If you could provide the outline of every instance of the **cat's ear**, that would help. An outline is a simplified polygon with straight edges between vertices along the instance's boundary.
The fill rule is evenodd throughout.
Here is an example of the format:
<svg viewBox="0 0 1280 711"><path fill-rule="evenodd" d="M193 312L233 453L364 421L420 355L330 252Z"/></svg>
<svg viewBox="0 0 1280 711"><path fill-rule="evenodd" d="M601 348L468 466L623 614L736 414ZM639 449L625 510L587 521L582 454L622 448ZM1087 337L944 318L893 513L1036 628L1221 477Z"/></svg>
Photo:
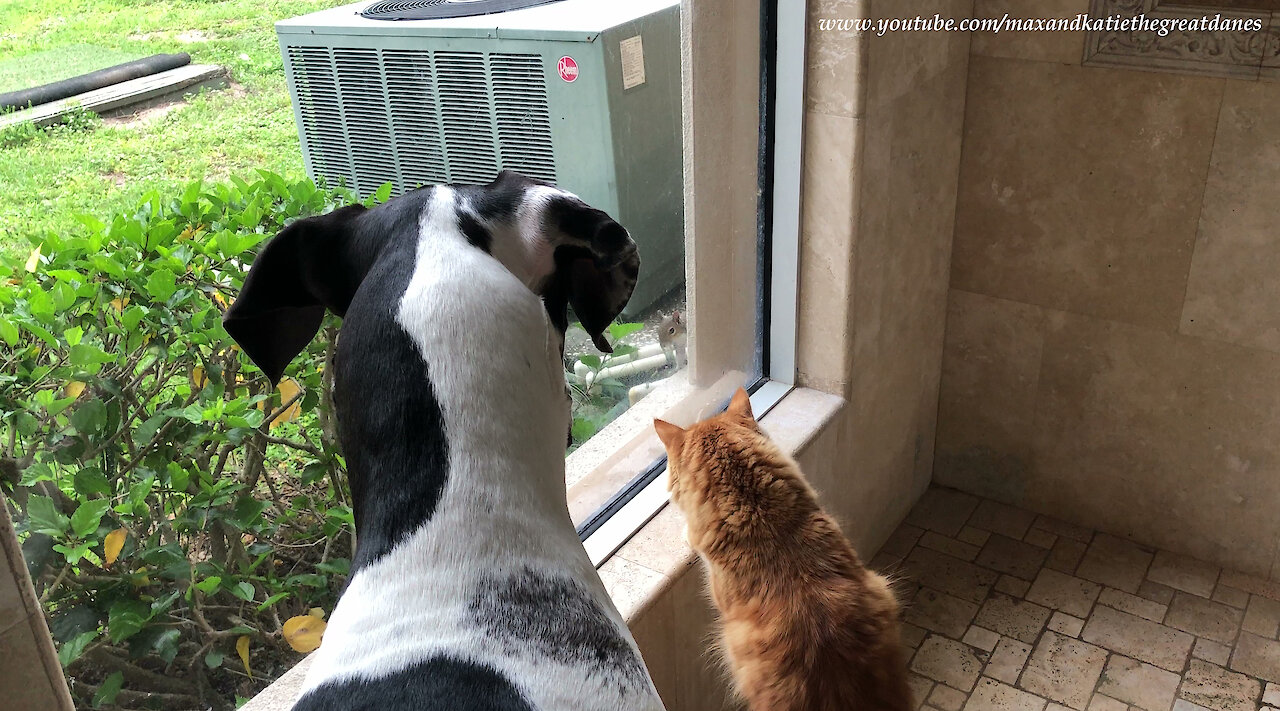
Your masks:
<svg viewBox="0 0 1280 711"><path fill-rule="evenodd" d="M746 390L740 387L736 391L731 400L727 409L728 413L735 415L753 419L753 414L750 402L750 397Z"/></svg>
<svg viewBox="0 0 1280 711"><path fill-rule="evenodd" d="M654 428L659 438L667 449L671 450L680 446L683 442L685 430L678 426L660 419L654 419Z"/></svg>

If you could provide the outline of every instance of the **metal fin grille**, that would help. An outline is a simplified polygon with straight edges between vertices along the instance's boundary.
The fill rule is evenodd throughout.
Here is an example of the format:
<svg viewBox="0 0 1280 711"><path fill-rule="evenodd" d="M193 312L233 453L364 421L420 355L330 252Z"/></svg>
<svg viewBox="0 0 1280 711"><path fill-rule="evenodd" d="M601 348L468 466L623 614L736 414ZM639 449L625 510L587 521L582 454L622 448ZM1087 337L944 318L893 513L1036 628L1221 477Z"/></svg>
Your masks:
<svg viewBox="0 0 1280 711"><path fill-rule="evenodd" d="M288 46L284 55L290 67L303 145L314 175L335 184L344 183L366 196L388 181L396 195L425 183L488 183L502 168L554 182L556 173L543 59L538 55Z"/></svg>

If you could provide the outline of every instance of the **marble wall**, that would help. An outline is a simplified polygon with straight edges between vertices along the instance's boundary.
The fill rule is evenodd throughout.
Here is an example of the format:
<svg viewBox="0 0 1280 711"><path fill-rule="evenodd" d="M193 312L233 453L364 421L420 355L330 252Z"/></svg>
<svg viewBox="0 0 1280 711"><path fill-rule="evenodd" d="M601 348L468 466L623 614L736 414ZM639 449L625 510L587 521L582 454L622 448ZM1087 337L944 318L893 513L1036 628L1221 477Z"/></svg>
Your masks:
<svg viewBox="0 0 1280 711"><path fill-rule="evenodd" d="M818 0L810 3L806 129L804 162L798 365L799 383L847 398L848 405L816 445L805 463L808 475L861 550L875 551L929 483L933 452L969 48L968 34L907 32L862 35L818 28L822 18L969 17L973 0L932 0L894 1Z"/></svg>
<svg viewBox="0 0 1280 711"><path fill-rule="evenodd" d="M1280 266L1280 85L1266 82L1081 66L1085 38L1076 32L975 35L971 48L934 469L934 481L1235 568L1280 579ZM1088 0L976 0L975 15L1071 15L1088 10Z"/></svg>

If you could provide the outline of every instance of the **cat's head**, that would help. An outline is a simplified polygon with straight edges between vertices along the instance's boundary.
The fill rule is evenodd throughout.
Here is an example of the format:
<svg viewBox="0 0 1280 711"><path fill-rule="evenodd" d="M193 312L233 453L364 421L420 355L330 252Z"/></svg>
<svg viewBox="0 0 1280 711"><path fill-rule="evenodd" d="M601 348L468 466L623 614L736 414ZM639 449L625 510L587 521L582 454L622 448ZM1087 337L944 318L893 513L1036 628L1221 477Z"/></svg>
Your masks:
<svg viewBox="0 0 1280 711"><path fill-rule="evenodd" d="M673 502L681 509L689 523L690 534L695 535L721 521L735 505L729 499L735 492L750 487L751 462L774 449L754 418L747 392L739 387L724 412L685 428L660 419L654 419L655 429L667 452L668 487Z"/></svg>

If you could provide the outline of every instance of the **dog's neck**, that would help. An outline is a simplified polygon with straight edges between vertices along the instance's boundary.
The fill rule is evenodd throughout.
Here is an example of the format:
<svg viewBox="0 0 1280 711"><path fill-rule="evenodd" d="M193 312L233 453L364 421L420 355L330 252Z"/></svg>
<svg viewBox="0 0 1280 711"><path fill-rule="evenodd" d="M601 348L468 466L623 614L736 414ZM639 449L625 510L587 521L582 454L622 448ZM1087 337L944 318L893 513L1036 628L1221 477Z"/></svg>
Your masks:
<svg viewBox="0 0 1280 711"><path fill-rule="evenodd" d="M501 536L511 542L526 533L573 535L565 499L563 445L568 419L559 336L549 322L539 297L493 256L473 248L458 225L452 191L437 189L422 217L417 242L406 240L398 259L383 260L372 282L396 298L370 298L352 306L339 345L340 426L355 506L359 545L352 568L368 564L387 554L436 517L443 506L464 506L474 514L459 536Z"/></svg>

